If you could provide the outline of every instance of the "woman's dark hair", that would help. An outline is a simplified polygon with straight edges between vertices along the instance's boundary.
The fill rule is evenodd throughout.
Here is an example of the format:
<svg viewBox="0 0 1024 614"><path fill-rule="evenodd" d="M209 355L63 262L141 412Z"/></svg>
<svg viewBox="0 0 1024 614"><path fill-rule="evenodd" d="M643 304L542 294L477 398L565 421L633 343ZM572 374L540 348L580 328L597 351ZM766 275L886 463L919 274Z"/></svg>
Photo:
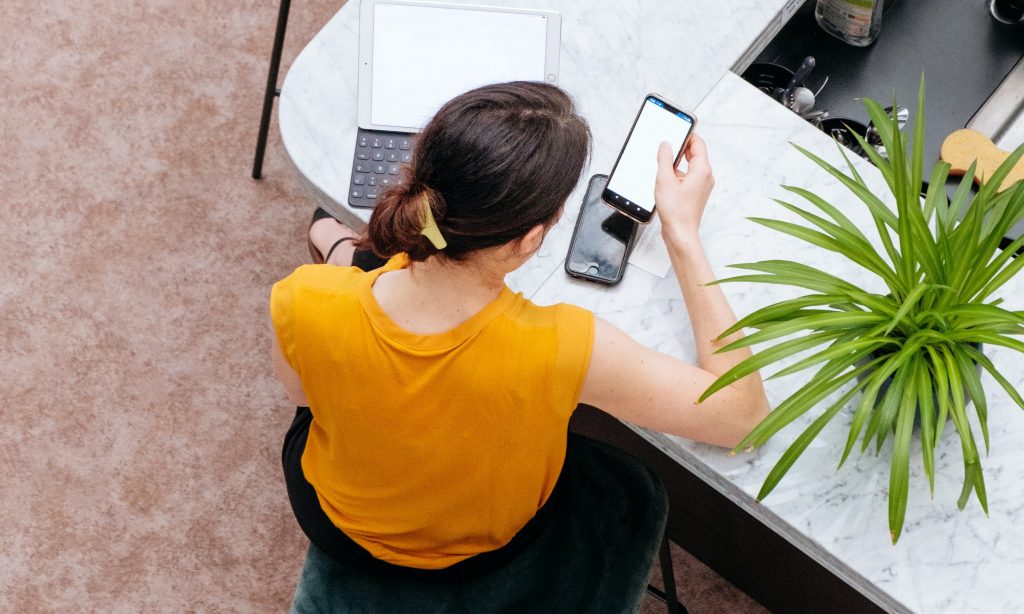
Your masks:
<svg viewBox="0 0 1024 614"><path fill-rule="evenodd" d="M422 261L437 253L457 261L478 250L501 245L523 237L533 226L554 224L561 208L580 178L590 152L590 130L584 119L577 114L571 97L558 87L538 82L513 82L480 87L456 97L442 107L416 139L410 167L406 170L402 184L383 191L368 225L368 236L357 245L386 258L404 251L412 261ZM424 197L448 246L437 250L422 234Z"/></svg>

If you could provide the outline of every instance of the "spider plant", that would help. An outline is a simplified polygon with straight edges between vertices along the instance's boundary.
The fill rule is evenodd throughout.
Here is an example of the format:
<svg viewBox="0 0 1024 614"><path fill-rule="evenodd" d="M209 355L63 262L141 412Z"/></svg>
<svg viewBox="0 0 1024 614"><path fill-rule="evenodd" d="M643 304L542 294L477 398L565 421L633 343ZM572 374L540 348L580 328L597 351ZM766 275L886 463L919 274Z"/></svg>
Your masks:
<svg viewBox="0 0 1024 614"><path fill-rule="evenodd" d="M987 453L989 442L988 411L979 371L985 369L1016 403L1024 409L1022 396L979 349L982 343L1024 351L1024 343L1012 336L1024 334L1024 312L1006 310L993 294L1024 267L1024 258L1012 258L1024 244L1024 236L1000 251L1000 240L1024 212L1024 181L997 194L997 188L1024 152L1024 146L1016 150L970 199L976 167L970 167L951 200L945 191L950 165L940 161L924 176L924 80L922 76L917 103L917 118L910 146L892 118L873 99L863 101L889 156L886 160L859 136L857 141L882 173L895 205L895 211L870 189L840 146L848 173L801 147L793 146L850 190L869 211L881 250L836 206L808 190L792 186L781 187L806 203L802 207L776 198L777 203L806 222L802 224L773 219L749 218L755 223L845 257L879 278L886 290L874 293L821 269L783 259L731 265L751 273L717 281L792 285L811 293L760 308L722 333L720 340L746 327L758 330L720 349L726 351L775 340L773 345L733 367L704 392L701 400L740 378L802 352L810 352L770 376L774 379L818 366L810 380L783 401L736 447L755 448L810 410L818 416L789 446L763 482L758 501L769 494L826 424L852 402L852 422L839 463L840 468L860 440L861 453L873 443L877 454L891 434L893 438L888 498L889 532L894 545L902 532L907 504L910 450L915 423L919 421L923 468L934 497L935 449L949 420L960 438L965 475L958 506L962 511L973 491L988 514L985 484L975 433L967 412L971 400ZM929 185L922 199L921 186L926 177Z"/></svg>

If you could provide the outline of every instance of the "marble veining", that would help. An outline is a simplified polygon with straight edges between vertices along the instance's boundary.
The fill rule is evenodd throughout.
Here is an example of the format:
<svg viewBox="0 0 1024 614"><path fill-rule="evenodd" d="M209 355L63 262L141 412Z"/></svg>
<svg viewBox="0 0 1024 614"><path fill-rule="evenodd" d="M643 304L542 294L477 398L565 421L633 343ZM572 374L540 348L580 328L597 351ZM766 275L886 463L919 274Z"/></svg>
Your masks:
<svg viewBox="0 0 1024 614"><path fill-rule="evenodd" d="M889 611L974 611L1009 612L1024 610L1024 599L1015 585L1024 574L1024 449L1014 443L1024 440L1024 415L986 374L982 381L989 395L991 453L983 458L991 515L988 519L973 498L963 513L956 510L962 475L958 438L949 428L936 450L936 497L931 501L915 440L906 526L898 546L889 543L886 504L890 443L878 455L853 456L839 473L835 469L851 416L842 414L826 428L763 504L753 500L763 479L790 441L814 418L813 411L756 452L728 457L723 449L640 430L652 443ZM725 70L785 4L784 0L683 3L643 0L596 4L575 0L500 1L496 3L558 9L564 18L560 84L573 94L595 133L590 173L608 171L642 94L653 90L685 106L696 106L699 130L708 142L717 184L701 230L717 276L734 274L727 264L774 258L800 259L861 284L880 284L855 265L753 224L747 215L794 219L769 199L789 197L778 185L789 183L808 188L841 207L852 220L870 229L867 212L845 189L786 143L795 142L838 164L842 161L830 140ZM285 80L280 103L280 125L284 144L306 186L328 210L351 224L368 219L368 212L344 206L355 131L357 8L354 0L338 13L296 59ZM567 301L589 308L646 344L691 362L696 357L685 309L674 277L660 279L631 266L620 286L605 288L568 278L561 267L585 183L585 176L538 254L508 282L541 304ZM724 288L739 315L799 292L788 288L729 283ZM985 351L1012 383L1024 383L1024 361L1011 351L986 346ZM774 404L811 376L809 372L767 382L768 395ZM1023 279L1016 279L1000 292L1010 308L1021 309ZM884 185L877 171L856 159L857 168L876 189Z"/></svg>
<svg viewBox="0 0 1024 614"><path fill-rule="evenodd" d="M553 9L562 15L562 46L560 60L560 84L573 95L595 134L590 173L607 172L644 94L655 91L688 108L696 105L780 10L786 0L749 0L668 2L655 0L595 3L584 0L487 0L478 4ZM369 210L348 208L347 195L356 129L358 2L350 0L298 56L287 73L280 98L279 121L284 146L307 187L318 203L344 222L358 226L369 219ZM531 296L560 266L568 245L575 215L586 187L585 176L569 199L563 221L553 229L541 251L508 280L510 286Z"/></svg>
<svg viewBox="0 0 1024 614"><path fill-rule="evenodd" d="M983 457L991 518L987 518L974 498L962 513L955 508L962 481L961 446L953 428L947 428L936 451L935 498L931 501L920 458L920 442L916 437L912 447L910 491L904 532L896 547L889 542L887 508L890 440L879 454L853 455L839 472L835 471L848 430L850 413L840 414L817 439L762 504L754 500L764 478L790 442L821 412L812 410L757 451L729 458L723 449L637 428L648 440L888 610L928 612L980 611L1011 612L1024 610L1024 600L1017 586L1024 573L1024 449L1024 414L986 373L982 382L988 394L991 453ZM859 284L871 284L873 276L837 255L818 250L745 220L749 216L795 219L770 199L789 196L778 185L791 182L827 198L870 234L872 227L866 210L853 195L788 144L798 143L836 164L843 162L830 140L735 76L728 73L696 109L717 180L700 232L717 276L736 274L727 264L774 258L801 260ZM619 286L609 290L555 273L534 297L538 303L571 302L591 309L646 344L692 362L696 357L685 309L674 277L660 279L632 266ZM789 288L748 284L725 284L725 291L738 315L800 293ZM1024 384L1024 363L1016 352L986 346L985 352L1012 383ZM812 375L811 371L765 382L770 401L776 404ZM1018 276L999 293L1012 309L1021 309L1024 277ZM858 159L853 163L875 189L885 185L876 169Z"/></svg>

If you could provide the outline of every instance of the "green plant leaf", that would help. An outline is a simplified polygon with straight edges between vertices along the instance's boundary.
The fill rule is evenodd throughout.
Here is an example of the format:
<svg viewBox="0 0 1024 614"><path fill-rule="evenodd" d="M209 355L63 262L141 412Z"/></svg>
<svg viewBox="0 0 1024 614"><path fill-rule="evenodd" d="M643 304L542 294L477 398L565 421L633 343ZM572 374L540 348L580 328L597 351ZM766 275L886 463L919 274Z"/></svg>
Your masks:
<svg viewBox="0 0 1024 614"><path fill-rule="evenodd" d="M833 332L820 332L783 342L747 358L724 373L704 391L698 400L698 404L716 392L749 375L775 362L796 353L824 343L841 334Z"/></svg>
<svg viewBox="0 0 1024 614"><path fill-rule="evenodd" d="M1006 347L1024 353L1024 343L1012 338L986 331L970 330L962 330L960 331L955 331L949 334L950 339L960 342L971 342L984 343Z"/></svg>
<svg viewBox="0 0 1024 614"><path fill-rule="evenodd" d="M756 498L761 502L777 485L796 461L821 431L826 424L832 420L835 416L853 397L858 392L859 386L854 386L824 412L806 429L794 441L783 454L766 477Z"/></svg>
<svg viewBox="0 0 1024 614"><path fill-rule="evenodd" d="M860 184L818 156L794 143L794 147L842 183L868 206L872 214L877 217L888 226L895 229L898 222L895 214L873 193L865 186Z"/></svg>
<svg viewBox="0 0 1024 614"><path fill-rule="evenodd" d="M999 372L991 361L981 352L970 346L964 346L963 350L973 360L980 364L1000 385L1020 408L1024 410L1024 400L1014 386Z"/></svg>
<svg viewBox="0 0 1024 614"><path fill-rule="evenodd" d="M966 504L969 494L972 489L978 494L979 500L987 514L987 501L984 494L984 481L980 469L980 460L972 431L966 415L963 384L961 380L959 370L954 358L945 346L938 348L945 360L947 372L949 378L952 401L951 417L960 437L965 469L965 476L964 489L957 503L961 510Z"/></svg>
<svg viewBox="0 0 1024 614"><path fill-rule="evenodd" d="M821 229L829 237L820 237L817 233L794 224L788 228L762 223L763 218L747 218L760 224L799 238L823 248L840 254L883 279L892 292L899 292L899 282L895 273L879 255L872 245L859 233L850 233L840 226L779 199L773 199L780 205ZM789 223L770 220L778 224L787 224ZM793 226L803 230L798 232Z"/></svg>
<svg viewBox="0 0 1024 614"><path fill-rule="evenodd" d="M888 500L890 534L893 544L897 542L901 534L904 522L909 488L909 451L912 429L917 408L918 393L915 378L910 378L907 383L899 403L899 410L890 468L890 479ZM919 362L914 359L904 371L917 373Z"/></svg>
<svg viewBox="0 0 1024 614"><path fill-rule="evenodd" d="M930 220L933 213L939 221L940 227L943 221L948 214L949 205L947 196L945 190L945 186L951 166L947 163L940 160L933 167L931 178L930 177L925 199L925 215L926 219Z"/></svg>
<svg viewBox="0 0 1024 614"><path fill-rule="evenodd" d="M992 323L1012 325L1024 324L1024 316L991 304L978 304L966 303L951 306L944 310L946 315L950 319L954 318L961 323L961 327L967 327Z"/></svg>
<svg viewBox="0 0 1024 614"><path fill-rule="evenodd" d="M961 379L974 404L985 444L986 454L989 450L989 432L987 424L987 402L977 368L965 354L967 353L962 351L962 347L953 346L948 348L948 352L955 358L960 371Z"/></svg>
<svg viewBox="0 0 1024 614"><path fill-rule="evenodd" d="M949 212L949 220L948 229L953 231L953 226L959 218L970 194L976 172L976 162L972 162L965 173L962 177L957 189L950 203Z"/></svg>
<svg viewBox="0 0 1024 614"><path fill-rule="evenodd" d="M916 389L918 394L917 405L921 421L922 459L924 469L929 481L930 496L934 497L934 491L935 473L934 468L935 430L935 420L934 393L927 359L922 357L917 373Z"/></svg>
<svg viewBox="0 0 1024 614"><path fill-rule="evenodd" d="M923 156L925 136L925 78L922 73L920 80L915 121L915 126L913 136L913 146L910 165L911 169L910 185L916 194L919 191L923 177Z"/></svg>
<svg viewBox="0 0 1024 614"><path fill-rule="evenodd" d="M774 323L766 326L759 331L737 340L717 350L716 353L722 353L764 342L804 330L814 330L819 331L832 329L839 327L845 328L866 326L884 321L884 316L874 313L864 312L823 311L817 313L783 322Z"/></svg>
<svg viewBox="0 0 1024 614"><path fill-rule="evenodd" d="M768 218L749 217L748 220L763 226L794 237L826 250L840 254L866 269L882 277L891 288L895 288L899 285L896 277L878 257L868 244L862 244L852 241L848 241L792 223ZM779 204L799 214L804 214L809 218L815 217L794 206L779 200ZM834 227L839 233L843 232L839 226Z"/></svg>
<svg viewBox="0 0 1024 614"><path fill-rule="evenodd" d="M914 354L908 354L906 360L895 370L893 379L874 412L863 440L862 451L867 448L873 437L877 442L877 450L880 450L891 429L895 418L905 399L904 391L916 363ZM916 397L913 402L916 404Z"/></svg>
<svg viewBox="0 0 1024 614"><path fill-rule="evenodd" d="M892 167L888 160L879 154L875 147L871 144L855 130L851 129L847 126L850 134L856 141L868 158L876 167L880 172L891 190L895 190L894 173ZM856 171L844 150L843 154L851 173L858 182L866 187L866 184Z"/></svg>
<svg viewBox="0 0 1024 614"><path fill-rule="evenodd" d="M975 274L972 281L965 291L965 295L972 301L984 301L988 295L980 296L982 290L1002 268L1024 245L1024 233L1002 251L985 266L983 270ZM999 282L990 292L998 288L1003 283ZM1024 205L1023 198L1020 205Z"/></svg>
<svg viewBox="0 0 1024 614"><path fill-rule="evenodd" d="M921 284L917 286L907 295L899 309L888 325L883 334L888 335L907 315L916 305L917 302L926 291L932 288L930 284Z"/></svg>
<svg viewBox="0 0 1024 614"><path fill-rule="evenodd" d="M936 427L935 442L940 441L949 414L951 402L949 381L946 369L946 364L941 354L931 346L924 346L931 360L935 385L934 390L938 407L938 414L936 420Z"/></svg>
<svg viewBox="0 0 1024 614"><path fill-rule="evenodd" d="M1024 144L1019 146L1003 160L991 176L984 178L984 183L977 194L976 199L980 199L984 202L993 197L1000 188L1002 183L1013 169L1024 154Z"/></svg>
<svg viewBox="0 0 1024 614"><path fill-rule="evenodd" d="M836 301L843 300L844 296L840 294L815 294L782 301L761 308L742 318L719 335L715 340L719 341L745 328L756 327L762 324L778 321L786 321L795 317L808 307L827 305Z"/></svg>
<svg viewBox="0 0 1024 614"><path fill-rule="evenodd" d="M842 228L852 235L857 236L864 241L868 242L866 237L854 223L837 208L832 205L819 196L805 189L799 187L783 185L782 188L803 198L820 209L829 216Z"/></svg>
<svg viewBox="0 0 1024 614"><path fill-rule="evenodd" d="M804 264L780 260L767 260L754 263L744 263L728 265L732 268L768 273L768 276L745 275L709 282L708 286L739 281L753 281L761 283L773 283L801 287L824 294L857 292L857 288L842 279Z"/></svg>
<svg viewBox="0 0 1024 614"><path fill-rule="evenodd" d="M879 368L876 372L867 376L867 384L854 412L845 448L838 465L839 469L845 463L854 445L871 413L881 386L887 376L879 377L885 368Z"/></svg>
<svg viewBox="0 0 1024 614"><path fill-rule="evenodd" d="M854 360L858 360L885 344L896 344L894 340L882 338L873 338L867 334L865 338L844 342L838 340L831 346L825 350L814 354L791 365L765 379L774 379L795 373L820 363L849 355Z"/></svg>
<svg viewBox="0 0 1024 614"><path fill-rule="evenodd" d="M737 445L736 450L760 446L776 433L812 407L818 402L846 383L875 367L878 361L873 361L846 371L853 363L842 360L837 360L826 364L812 377L810 381L781 403Z"/></svg>

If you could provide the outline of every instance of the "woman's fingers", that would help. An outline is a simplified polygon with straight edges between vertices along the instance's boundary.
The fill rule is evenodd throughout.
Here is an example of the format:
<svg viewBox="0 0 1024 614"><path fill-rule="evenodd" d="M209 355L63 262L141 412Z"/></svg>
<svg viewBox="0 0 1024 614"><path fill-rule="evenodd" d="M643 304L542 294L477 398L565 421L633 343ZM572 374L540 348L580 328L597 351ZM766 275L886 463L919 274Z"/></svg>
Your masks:
<svg viewBox="0 0 1024 614"><path fill-rule="evenodd" d="M691 137L689 144L685 152L685 156L688 162L688 170L693 169L694 165L703 170L710 169L710 164L705 141L700 136L695 133Z"/></svg>
<svg viewBox="0 0 1024 614"><path fill-rule="evenodd" d="M656 183L668 182L674 180L676 176L675 171L673 154L669 142L661 141L657 154L658 170L656 179Z"/></svg>

